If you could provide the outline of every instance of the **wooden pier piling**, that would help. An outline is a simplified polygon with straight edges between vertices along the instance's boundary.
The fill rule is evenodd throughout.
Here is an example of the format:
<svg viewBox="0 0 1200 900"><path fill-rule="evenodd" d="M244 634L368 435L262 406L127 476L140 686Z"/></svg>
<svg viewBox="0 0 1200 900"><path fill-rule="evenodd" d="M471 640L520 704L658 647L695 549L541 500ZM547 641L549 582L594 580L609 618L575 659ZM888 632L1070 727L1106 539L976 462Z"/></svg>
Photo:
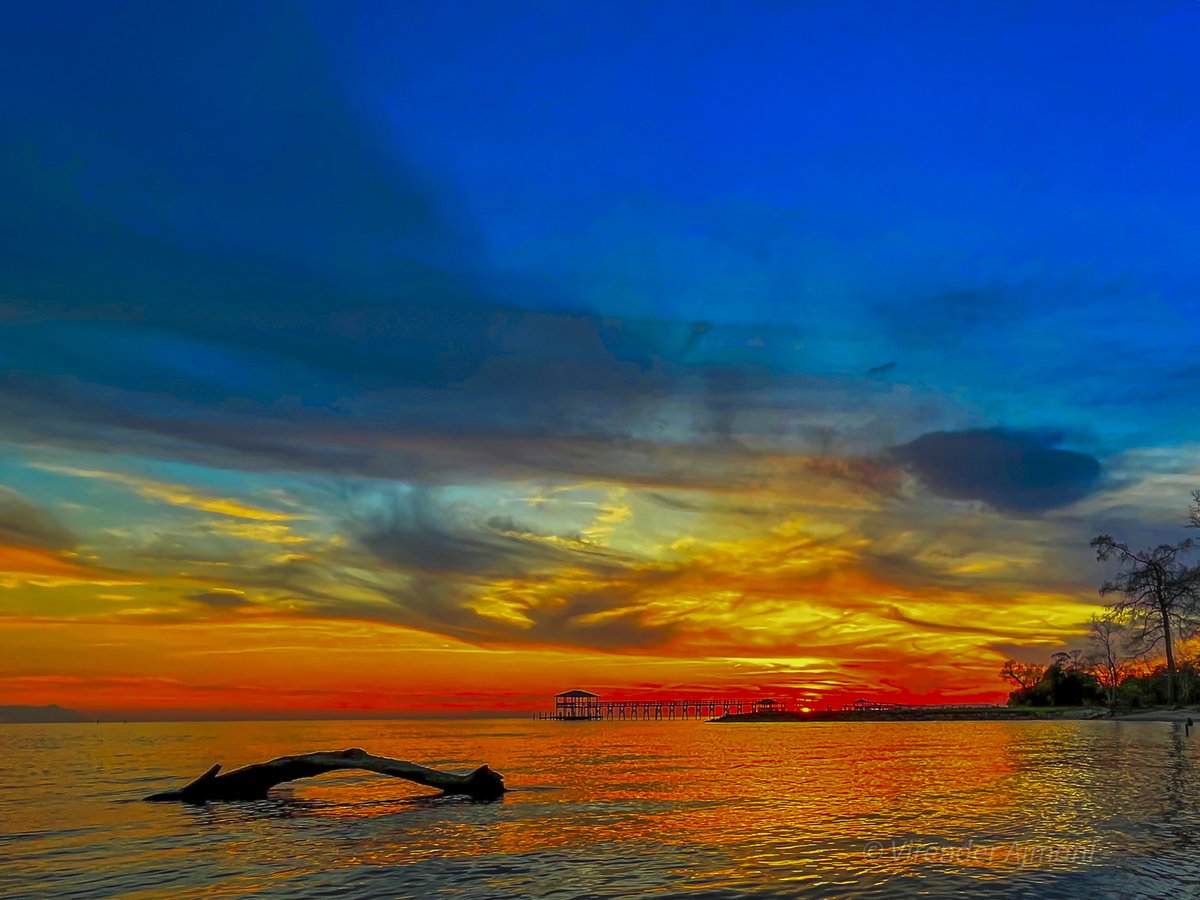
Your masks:
<svg viewBox="0 0 1200 900"><path fill-rule="evenodd" d="M648 700L608 700L587 691L573 690L556 695L554 711L535 713L534 718L540 720L575 721L619 720L663 720L713 718L725 715L762 711L778 711L786 709L785 703L767 698L752 699L742 698L659 698Z"/></svg>

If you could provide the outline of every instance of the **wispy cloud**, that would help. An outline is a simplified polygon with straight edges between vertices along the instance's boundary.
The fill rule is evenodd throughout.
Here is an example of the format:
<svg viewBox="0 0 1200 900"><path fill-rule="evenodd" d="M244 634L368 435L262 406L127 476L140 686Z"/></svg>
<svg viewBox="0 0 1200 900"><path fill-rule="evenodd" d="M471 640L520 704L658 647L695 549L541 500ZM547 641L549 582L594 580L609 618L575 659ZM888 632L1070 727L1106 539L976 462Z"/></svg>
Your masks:
<svg viewBox="0 0 1200 900"><path fill-rule="evenodd" d="M52 515L11 488L0 486L0 543L18 547L61 551L73 548L76 544L75 536Z"/></svg>
<svg viewBox="0 0 1200 900"><path fill-rule="evenodd" d="M29 466L46 471L77 478L93 479L126 487L145 498L195 510L262 522L285 522L306 518L302 515L261 508L236 499L210 495L187 486L167 483L140 476L117 472L85 469L46 463L34 463ZM228 531L231 526L221 526Z"/></svg>

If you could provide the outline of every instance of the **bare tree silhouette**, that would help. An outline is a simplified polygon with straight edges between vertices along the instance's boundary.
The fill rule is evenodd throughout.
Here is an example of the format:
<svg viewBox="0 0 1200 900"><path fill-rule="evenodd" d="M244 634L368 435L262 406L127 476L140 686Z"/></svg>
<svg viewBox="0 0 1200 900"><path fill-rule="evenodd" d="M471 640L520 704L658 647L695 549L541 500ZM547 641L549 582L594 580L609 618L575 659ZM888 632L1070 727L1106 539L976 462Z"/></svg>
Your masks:
<svg viewBox="0 0 1200 900"><path fill-rule="evenodd" d="M1173 545L1167 544L1139 551L1105 533L1092 539L1090 546L1096 550L1098 561L1116 560L1120 565L1116 576L1104 582L1100 589L1101 596L1117 596L1110 606L1110 614L1115 621L1127 627L1131 648L1142 654L1149 654L1161 647L1165 653L1168 675L1168 700L1173 703L1176 668L1175 641L1188 639L1200 631L1200 618L1197 608L1200 569L1187 566L1180 559L1191 550L1193 542L1189 539Z"/></svg>
<svg viewBox="0 0 1200 900"><path fill-rule="evenodd" d="M1093 673L1107 692L1109 705L1115 705L1117 688L1130 669L1129 635L1126 629L1110 615L1100 616L1093 615L1089 625L1088 650L1087 658Z"/></svg>

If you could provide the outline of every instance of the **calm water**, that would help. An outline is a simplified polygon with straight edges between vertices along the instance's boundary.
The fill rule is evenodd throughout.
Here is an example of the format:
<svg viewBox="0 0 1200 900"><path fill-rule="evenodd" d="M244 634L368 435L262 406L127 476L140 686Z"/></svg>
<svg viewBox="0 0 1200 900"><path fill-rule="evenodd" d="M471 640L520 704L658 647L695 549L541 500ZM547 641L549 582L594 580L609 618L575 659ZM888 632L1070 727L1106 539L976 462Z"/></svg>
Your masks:
<svg viewBox="0 0 1200 900"><path fill-rule="evenodd" d="M1154 723L909 723L725 725L695 723L559 723L508 720L488 722L397 722L0 726L0 897L230 897L621 896L646 891L668 896L935 897L1200 897L1200 788L1195 777L1200 738L1185 739L1179 726ZM371 774L344 773L282 787L270 801L200 807L136 802L141 795L189 780L217 760L229 767L293 752L349 746L445 768L493 764L517 791L492 805L428 797L425 788Z"/></svg>

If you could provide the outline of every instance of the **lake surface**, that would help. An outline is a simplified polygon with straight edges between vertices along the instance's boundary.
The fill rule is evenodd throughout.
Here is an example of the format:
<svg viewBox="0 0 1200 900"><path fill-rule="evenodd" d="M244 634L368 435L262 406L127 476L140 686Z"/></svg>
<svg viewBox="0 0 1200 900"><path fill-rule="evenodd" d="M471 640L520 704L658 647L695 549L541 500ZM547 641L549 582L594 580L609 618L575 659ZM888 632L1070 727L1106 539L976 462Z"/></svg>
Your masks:
<svg viewBox="0 0 1200 900"><path fill-rule="evenodd" d="M1103 722L730 724L683 722L337 722L39 725L0 726L0 897L234 897L625 896L644 891L665 896L896 897L1176 897L1200 895L1199 734L1188 740L1176 724ZM427 788L366 773L340 773L278 787L268 801L198 807L137 802L142 795L190 781L215 761L231 767L290 753L351 746L443 768L470 768L485 761L503 773L514 792L494 804L430 797Z"/></svg>

